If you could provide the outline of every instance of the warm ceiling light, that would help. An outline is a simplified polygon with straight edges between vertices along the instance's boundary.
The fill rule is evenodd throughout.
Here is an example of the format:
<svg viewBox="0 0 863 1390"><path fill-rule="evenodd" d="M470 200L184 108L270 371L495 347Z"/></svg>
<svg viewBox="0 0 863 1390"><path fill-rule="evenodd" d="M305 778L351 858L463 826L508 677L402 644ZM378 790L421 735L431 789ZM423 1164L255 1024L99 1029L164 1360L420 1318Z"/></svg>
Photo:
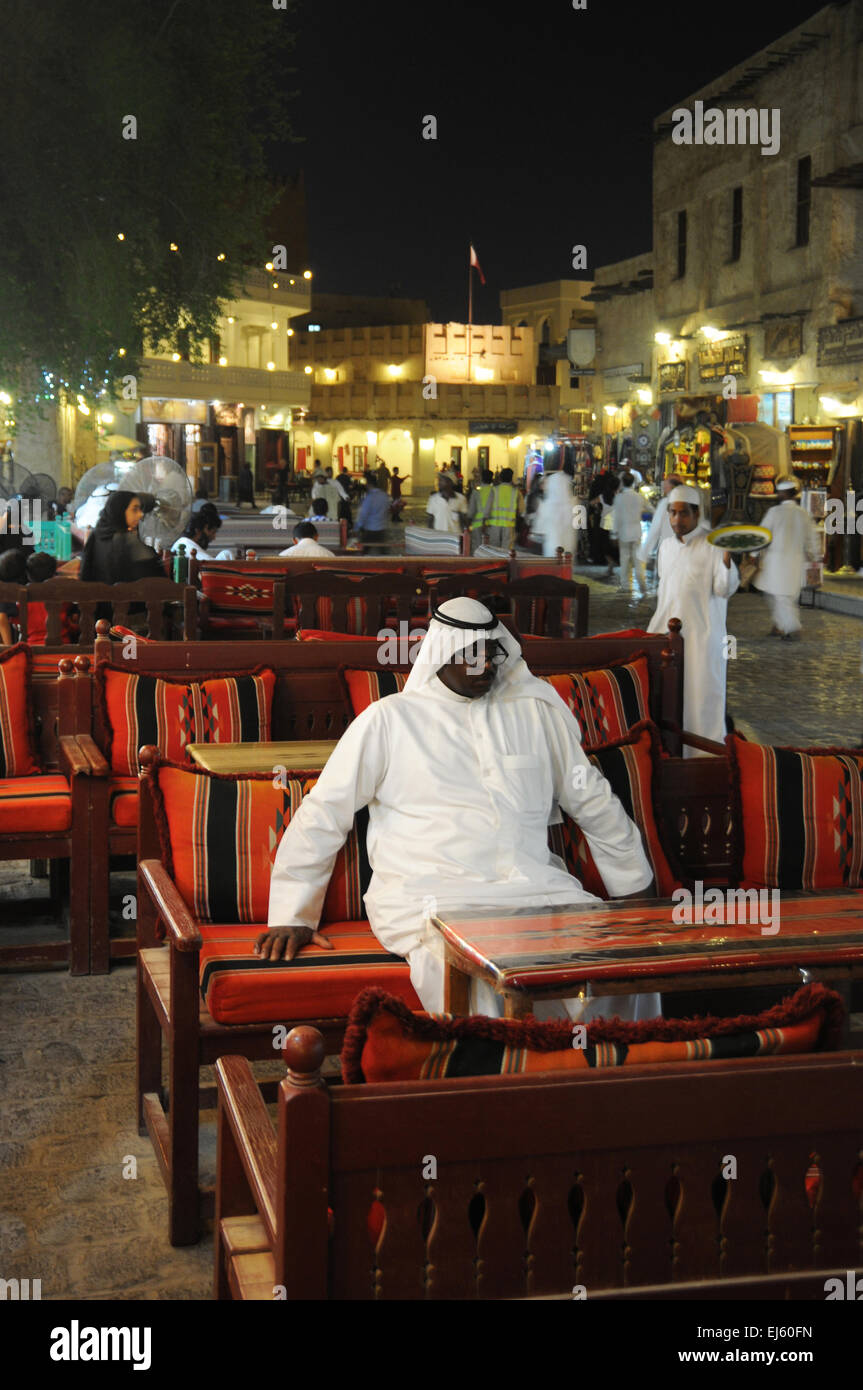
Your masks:
<svg viewBox="0 0 863 1390"><path fill-rule="evenodd" d="M100 423L107 425L113 423L114 417L110 412L102 412L99 417Z"/></svg>
<svg viewBox="0 0 863 1390"><path fill-rule="evenodd" d="M271 286L275 289L279 289L279 282L277 281L273 281Z"/></svg>
<svg viewBox="0 0 863 1390"><path fill-rule="evenodd" d="M329 436L325 433L314 431L314 442L320 445L325 444Z"/></svg>
<svg viewBox="0 0 863 1390"><path fill-rule="evenodd" d="M605 406L605 413L610 416L614 416L617 412L617 408L614 404L610 404Z"/></svg>
<svg viewBox="0 0 863 1390"><path fill-rule="evenodd" d="M373 446L377 444L378 436L376 432L372 431L367 431L366 433L367 445Z"/></svg>
<svg viewBox="0 0 863 1390"><path fill-rule="evenodd" d="M509 446L512 448L517 448L521 444L522 440L522 436L518 435L509 440Z"/></svg>
<svg viewBox="0 0 863 1390"><path fill-rule="evenodd" d="M671 336L668 332L660 331L654 334L656 343L665 346L669 345L672 341Z"/></svg>
<svg viewBox="0 0 863 1390"><path fill-rule="evenodd" d="M468 437L468 448L476 448L479 444L479 437Z"/></svg>
<svg viewBox="0 0 863 1390"><path fill-rule="evenodd" d="M475 374L477 381L485 382L493 380L494 376L494 371L492 369L480 366L475 367Z"/></svg>
<svg viewBox="0 0 863 1390"><path fill-rule="evenodd" d="M396 377L400 376L402 372L402 366L399 364L389 364L387 368L388 371L391 376Z"/></svg>
<svg viewBox="0 0 863 1390"><path fill-rule="evenodd" d="M333 369L325 368L324 371L325 378L329 381L334 380L336 376L336 371Z"/></svg>
<svg viewBox="0 0 863 1390"><path fill-rule="evenodd" d="M169 247L170 251L175 252L179 250L177 243L171 242Z"/></svg>
<svg viewBox="0 0 863 1390"><path fill-rule="evenodd" d="M223 367L228 364L228 360L226 356L219 356L219 365Z"/></svg>
<svg viewBox="0 0 863 1390"><path fill-rule="evenodd" d="M724 330L720 330L710 325L701 328L702 335L710 341L717 341L727 336Z"/></svg>
<svg viewBox="0 0 863 1390"><path fill-rule="evenodd" d="M180 360L180 354L175 351L172 355L172 361L176 362Z"/></svg>
<svg viewBox="0 0 863 1390"><path fill-rule="evenodd" d="M274 269L274 262L268 262L265 267L268 271L272 272Z"/></svg>
<svg viewBox="0 0 863 1390"><path fill-rule="evenodd" d="M312 273L311 270L305 270L303 273L303 278L309 281L312 277Z"/></svg>
<svg viewBox="0 0 863 1390"><path fill-rule="evenodd" d="M288 328L287 331L287 336L294 336L294 331L292 328Z"/></svg>
<svg viewBox="0 0 863 1390"><path fill-rule="evenodd" d="M120 231L117 235L117 239L120 241L124 241L125 239L125 234L121 232Z"/></svg>
<svg viewBox="0 0 863 1390"><path fill-rule="evenodd" d="M312 367L307 365L304 369L305 374L311 374L312 372Z"/></svg>
<svg viewBox="0 0 863 1390"><path fill-rule="evenodd" d="M652 392L650 388L638 388L636 393L639 403L643 405L651 405L653 400Z"/></svg>
<svg viewBox="0 0 863 1390"><path fill-rule="evenodd" d="M266 365L267 371L271 371L275 370L275 363L272 361L268 361Z"/></svg>
<svg viewBox="0 0 863 1390"><path fill-rule="evenodd" d="M271 329L273 330L277 330L278 328L278 322L276 321L271 321Z"/></svg>
<svg viewBox="0 0 863 1390"><path fill-rule="evenodd" d="M419 441L420 448L424 450L434 449L434 438L421 438Z"/></svg>
<svg viewBox="0 0 863 1390"><path fill-rule="evenodd" d="M126 349L121 347L118 351L118 355L122 357L126 355Z"/></svg>
<svg viewBox="0 0 863 1390"><path fill-rule="evenodd" d="M210 403L212 407L219 407L221 403L219 400L214 400Z"/></svg>
<svg viewBox="0 0 863 1390"><path fill-rule="evenodd" d="M0 402L6 405L11 405L12 401L12 397L4 391L5 392L0 392Z"/></svg>
<svg viewBox="0 0 863 1390"><path fill-rule="evenodd" d="M227 323L233 323L236 321L235 320L234 316L229 316L227 321L229 322Z"/></svg>
<svg viewBox="0 0 863 1390"><path fill-rule="evenodd" d="M221 262L225 260L225 253L219 253L217 256L217 260Z"/></svg>

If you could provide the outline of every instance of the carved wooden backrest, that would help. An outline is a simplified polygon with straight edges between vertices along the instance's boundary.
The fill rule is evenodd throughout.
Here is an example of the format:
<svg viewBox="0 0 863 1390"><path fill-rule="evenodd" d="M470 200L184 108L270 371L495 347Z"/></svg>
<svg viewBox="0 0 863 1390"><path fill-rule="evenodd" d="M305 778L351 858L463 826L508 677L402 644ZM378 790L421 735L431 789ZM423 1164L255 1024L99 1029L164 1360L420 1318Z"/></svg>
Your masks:
<svg viewBox="0 0 863 1390"><path fill-rule="evenodd" d="M740 871L730 770L728 757L700 757L694 759L672 758L659 760L656 769L657 791L663 843L670 860L679 867L685 879L734 883Z"/></svg>
<svg viewBox="0 0 863 1390"><path fill-rule="evenodd" d="M849 1053L669 1067L560 1079L496 1078L349 1088L331 1090L329 1204L335 1214L329 1261L329 1296L340 1299L504 1298L560 1293L581 1284L588 1296L603 1289L827 1268L854 1269L861 1261L860 1195L851 1184L863 1176L863 1071ZM301 1249L285 1254L302 1265Z"/></svg>

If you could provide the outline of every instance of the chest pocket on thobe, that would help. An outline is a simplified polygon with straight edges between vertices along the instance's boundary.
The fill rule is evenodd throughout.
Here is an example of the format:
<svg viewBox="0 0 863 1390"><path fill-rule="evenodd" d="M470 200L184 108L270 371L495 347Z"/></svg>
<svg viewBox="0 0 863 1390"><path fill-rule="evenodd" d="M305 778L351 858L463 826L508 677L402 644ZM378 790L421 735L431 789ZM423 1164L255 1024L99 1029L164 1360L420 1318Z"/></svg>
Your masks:
<svg viewBox="0 0 863 1390"><path fill-rule="evenodd" d="M500 759L502 777L506 788L508 800L520 810L528 814L547 814L551 804L551 787L548 781L546 765L537 757L530 755L502 755Z"/></svg>

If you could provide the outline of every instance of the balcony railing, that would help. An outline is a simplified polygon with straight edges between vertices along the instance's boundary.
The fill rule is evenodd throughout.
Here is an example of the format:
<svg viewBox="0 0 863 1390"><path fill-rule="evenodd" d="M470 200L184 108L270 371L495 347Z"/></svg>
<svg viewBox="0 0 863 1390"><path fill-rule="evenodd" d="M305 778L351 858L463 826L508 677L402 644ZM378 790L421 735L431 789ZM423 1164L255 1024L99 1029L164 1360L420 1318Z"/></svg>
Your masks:
<svg viewBox="0 0 863 1390"><path fill-rule="evenodd" d="M515 418L527 420L555 418L559 405L559 387L521 384L459 385L455 384L437 385L437 398L425 399L421 381L387 384L362 382L313 386L309 416L318 419L395 419L410 418L431 423L437 419L464 418L480 419Z"/></svg>
<svg viewBox="0 0 863 1390"><path fill-rule="evenodd" d="M302 372L258 369L234 366L221 367L215 364L197 364L149 358L142 363L138 389L139 395L193 399L214 399L255 403L277 402L288 405L308 405L310 393L310 378Z"/></svg>

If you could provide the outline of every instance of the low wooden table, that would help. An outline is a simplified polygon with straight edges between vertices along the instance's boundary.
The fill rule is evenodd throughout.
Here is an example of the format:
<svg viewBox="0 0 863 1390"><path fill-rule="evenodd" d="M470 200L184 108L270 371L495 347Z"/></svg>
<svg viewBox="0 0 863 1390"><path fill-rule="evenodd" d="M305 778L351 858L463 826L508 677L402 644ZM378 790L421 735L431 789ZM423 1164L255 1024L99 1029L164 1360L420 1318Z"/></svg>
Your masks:
<svg viewBox="0 0 863 1390"><path fill-rule="evenodd" d="M317 771L323 769L330 755L337 745L337 740L307 740L305 741L217 743L195 743L188 746L188 752L193 762L211 772L232 774L270 772L280 765L288 770Z"/></svg>
<svg viewBox="0 0 863 1390"><path fill-rule="evenodd" d="M743 922L735 925L675 924L672 901L652 899L577 905L553 909L454 913L431 918L445 941L445 1010L458 1014L469 1014L470 977L482 979L503 997L506 1017L518 1017L532 1012L533 1001L583 996L773 985L801 985L801 972L845 987L846 1003L851 980L863 978L863 892L853 890L828 894L781 894L778 934L762 935L760 925Z"/></svg>

